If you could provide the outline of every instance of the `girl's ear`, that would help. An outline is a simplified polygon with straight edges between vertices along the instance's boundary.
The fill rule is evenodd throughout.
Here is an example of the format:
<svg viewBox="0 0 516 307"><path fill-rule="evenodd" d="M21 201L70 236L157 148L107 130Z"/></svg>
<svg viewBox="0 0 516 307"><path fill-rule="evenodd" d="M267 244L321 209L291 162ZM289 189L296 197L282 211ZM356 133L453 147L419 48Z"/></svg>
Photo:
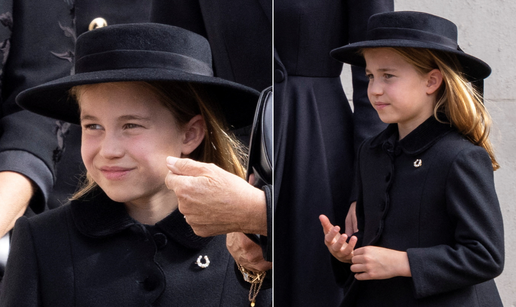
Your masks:
<svg viewBox="0 0 516 307"><path fill-rule="evenodd" d="M182 151L182 155L188 155L194 151L200 144L203 140L205 136L205 123L204 118L200 115L196 115L188 122L184 128L183 142Z"/></svg>
<svg viewBox="0 0 516 307"><path fill-rule="evenodd" d="M427 92L426 90L427 95L431 95L435 93L440 87L443 81L442 72L438 69L434 69L428 73L427 76Z"/></svg>

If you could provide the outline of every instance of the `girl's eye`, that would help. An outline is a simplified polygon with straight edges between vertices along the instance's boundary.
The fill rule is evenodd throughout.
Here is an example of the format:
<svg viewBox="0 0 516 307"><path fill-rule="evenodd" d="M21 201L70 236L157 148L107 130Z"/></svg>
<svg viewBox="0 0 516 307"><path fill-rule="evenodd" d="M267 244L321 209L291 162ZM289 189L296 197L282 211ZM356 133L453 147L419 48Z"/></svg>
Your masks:
<svg viewBox="0 0 516 307"><path fill-rule="evenodd" d="M374 79L374 76L371 74L366 74L366 77L370 80Z"/></svg>
<svg viewBox="0 0 516 307"><path fill-rule="evenodd" d="M388 74L384 74L384 78L389 79L393 77L394 77L394 75Z"/></svg>
<svg viewBox="0 0 516 307"><path fill-rule="evenodd" d="M143 127L137 124L129 123L126 124L122 127L125 129L132 129L140 127Z"/></svg>
<svg viewBox="0 0 516 307"><path fill-rule="evenodd" d="M86 124L88 125L84 125L84 129L89 130L101 130L102 128L103 127L97 124Z"/></svg>

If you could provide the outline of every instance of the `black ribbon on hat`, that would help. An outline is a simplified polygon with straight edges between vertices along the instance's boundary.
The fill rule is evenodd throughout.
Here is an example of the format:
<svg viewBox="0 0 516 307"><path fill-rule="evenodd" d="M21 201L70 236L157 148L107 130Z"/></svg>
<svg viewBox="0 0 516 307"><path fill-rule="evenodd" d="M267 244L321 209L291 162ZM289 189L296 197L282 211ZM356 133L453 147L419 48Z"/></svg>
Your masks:
<svg viewBox="0 0 516 307"><path fill-rule="evenodd" d="M213 77L213 71L210 66L205 63L194 58L175 53L159 51L135 50L115 50L91 54L86 55L76 60L75 67L75 74L80 73L84 73L98 71L115 70L137 68L157 68L173 70L177 70L191 74L207 76Z"/></svg>
<svg viewBox="0 0 516 307"><path fill-rule="evenodd" d="M367 32L367 36L368 40L385 40L392 39L401 40L405 39L413 41L420 41L424 43L433 43L437 44L454 49L457 49L458 46L456 41L450 38L425 31L415 29L403 28L397 28L386 27L382 28L376 28L372 29Z"/></svg>

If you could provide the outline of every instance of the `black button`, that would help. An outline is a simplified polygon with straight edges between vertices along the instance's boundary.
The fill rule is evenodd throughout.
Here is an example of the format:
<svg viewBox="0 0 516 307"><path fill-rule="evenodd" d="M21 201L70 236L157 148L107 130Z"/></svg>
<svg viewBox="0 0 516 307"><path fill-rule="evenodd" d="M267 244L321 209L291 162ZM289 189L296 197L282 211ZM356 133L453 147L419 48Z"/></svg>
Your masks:
<svg viewBox="0 0 516 307"><path fill-rule="evenodd" d="M162 233L157 233L153 235L153 238L155 242L158 249L161 249L165 247L168 242L166 235L165 235Z"/></svg>
<svg viewBox="0 0 516 307"><path fill-rule="evenodd" d="M275 69L274 80L275 83L280 83L284 81L285 77L284 72L280 69Z"/></svg>

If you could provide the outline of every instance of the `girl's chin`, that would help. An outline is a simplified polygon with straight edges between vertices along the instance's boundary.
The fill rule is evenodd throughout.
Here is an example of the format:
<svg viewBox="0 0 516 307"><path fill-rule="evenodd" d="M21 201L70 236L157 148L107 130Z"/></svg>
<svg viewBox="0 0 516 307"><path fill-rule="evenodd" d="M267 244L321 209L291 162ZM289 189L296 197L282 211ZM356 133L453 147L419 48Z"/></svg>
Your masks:
<svg viewBox="0 0 516 307"><path fill-rule="evenodd" d="M121 193L121 191L110 191L110 189L105 189L101 187L109 198L114 201L117 202L124 203L129 202L135 199L136 198L129 195L127 194L129 193Z"/></svg>

